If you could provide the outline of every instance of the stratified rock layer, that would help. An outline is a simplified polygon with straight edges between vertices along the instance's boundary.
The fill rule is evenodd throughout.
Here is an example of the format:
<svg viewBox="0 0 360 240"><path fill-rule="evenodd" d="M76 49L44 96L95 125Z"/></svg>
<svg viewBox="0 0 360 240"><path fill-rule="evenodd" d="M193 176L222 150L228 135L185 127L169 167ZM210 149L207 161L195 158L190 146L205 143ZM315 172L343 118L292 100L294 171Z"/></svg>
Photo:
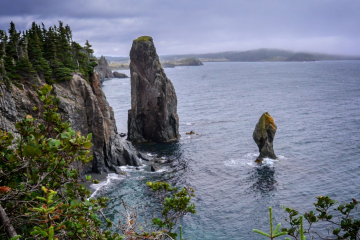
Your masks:
<svg viewBox="0 0 360 240"><path fill-rule="evenodd" d="M68 120L74 130L80 131L82 135L86 135L91 132L93 136L92 141L93 145L92 150L94 156L90 166L84 171L89 172L96 172L100 173L108 170L117 171L116 165L133 165L137 166L141 164L136 152L128 141L121 139L117 132L113 109L109 105L103 92L99 81L96 75L92 75L90 84L79 75L74 74L71 80L57 84L53 84L54 93L59 101L59 111L64 121ZM42 102L39 100L35 88L31 85L35 83L24 83L20 88L13 84L11 92L7 91L4 85L0 84L0 129L6 131L16 133L15 124L27 115L31 115L37 118L41 118L42 114L33 110L34 105L39 109L42 109ZM41 86L45 82L40 82Z"/></svg>
<svg viewBox="0 0 360 240"><path fill-rule="evenodd" d="M172 83L166 76L161 66L152 38L144 36L133 41L132 47L130 52L131 96L131 108L128 113L128 140L136 142L166 142L176 140L181 137L178 131L179 125L179 120L177 112L177 97Z"/></svg>
<svg viewBox="0 0 360 240"><path fill-rule="evenodd" d="M96 73L98 74L98 78L101 84L107 78L113 78L114 76L107 61L104 56L101 56L98 62L98 64L95 68Z"/></svg>
<svg viewBox="0 0 360 240"><path fill-rule="evenodd" d="M253 138L256 143L258 146L260 154L258 158L257 157L257 161L261 161L264 158L270 158L275 159L277 158L274 152L273 147L273 142L274 140L277 127L273 119L268 112L265 112L260 118L258 123L256 124L255 129L253 133Z"/></svg>

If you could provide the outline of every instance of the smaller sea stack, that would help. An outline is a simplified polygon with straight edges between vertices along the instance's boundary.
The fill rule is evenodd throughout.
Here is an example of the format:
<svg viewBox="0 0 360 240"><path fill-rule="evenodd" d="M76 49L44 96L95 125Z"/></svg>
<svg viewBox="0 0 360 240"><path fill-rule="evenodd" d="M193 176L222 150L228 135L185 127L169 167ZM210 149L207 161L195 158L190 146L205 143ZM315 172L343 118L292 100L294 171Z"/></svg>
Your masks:
<svg viewBox="0 0 360 240"><path fill-rule="evenodd" d="M277 158L274 152L273 147L273 142L277 128L273 118L272 118L268 112L265 112L260 118L258 122L255 127L253 134L253 138L257 145L259 149L260 154L258 158L256 160L257 162L261 162L264 158L270 158L275 159Z"/></svg>
<svg viewBox="0 0 360 240"><path fill-rule="evenodd" d="M131 108L128 112L128 140L135 142L167 142L179 139L180 135L178 130L179 126L179 120L177 112L177 97L173 85L166 75L160 63L152 38L147 36L143 36L133 41L132 47L130 52L131 96Z"/></svg>

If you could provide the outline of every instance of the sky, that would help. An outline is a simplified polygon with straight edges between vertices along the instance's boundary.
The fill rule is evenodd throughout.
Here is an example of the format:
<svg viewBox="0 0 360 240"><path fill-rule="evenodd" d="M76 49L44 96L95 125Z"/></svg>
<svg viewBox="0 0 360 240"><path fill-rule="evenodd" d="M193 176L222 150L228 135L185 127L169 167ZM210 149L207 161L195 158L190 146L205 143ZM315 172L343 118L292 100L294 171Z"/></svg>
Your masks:
<svg viewBox="0 0 360 240"><path fill-rule="evenodd" d="M27 30L35 20L36 24L44 23L46 27L58 24L59 20L71 27L74 40L83 45L87 39L93 47L96 56L128 56L133 40L140 36L147 35L152 37L159 55L201 53L210 53L228 51L243 51L261 48L272 48L296 51L303 51L335 54L360 55L360 0L0 0L0 29L8 31L11 20L15 23L17 30Z"/></svg>

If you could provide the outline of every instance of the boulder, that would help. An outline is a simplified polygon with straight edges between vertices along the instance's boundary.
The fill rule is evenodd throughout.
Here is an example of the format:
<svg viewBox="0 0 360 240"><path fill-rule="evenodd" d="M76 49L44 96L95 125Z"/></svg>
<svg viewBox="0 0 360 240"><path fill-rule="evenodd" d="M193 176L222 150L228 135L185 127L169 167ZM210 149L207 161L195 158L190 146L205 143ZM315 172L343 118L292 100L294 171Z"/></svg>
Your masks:
<svg viewBox="0 0 360 240"><path fill-rule="evenodd" d="M255 129L253 133L253 138L256 143L258 146L260 154L256 161L262 161L263 158L270 158L275 159L277 158L274 152L273 147L273 142L274 140L277 127L273 119L268 112L265 112L260 118L258 122L255 127Z"/></svg>
<svg viewBox="0 0 360 240"><path fill-rule="evenodd" d="M155 172L161 170L162 169L161 165L154 163L152 164L151 165L151 171Z"/></svg>
<svg viewBox="0 0 360 240"><path fill-rule="evenodd" d="M127 74L116 72L118 71L114 71L113 73L113 77L116 78L129 78L129 76L125 75Z"/></svg>
<svg viewBox="0 0 360 240"><path fill-rule="evenodd" d="M166 75L161 66L153 41L152 37L143 36L133 41L132 47L130 52L131 98L131 108L128 112L128 140L135 142L167 142L179 139L180 135L178 130L179 126L179 118L177 112L177 97L173 85Z"/></svg>

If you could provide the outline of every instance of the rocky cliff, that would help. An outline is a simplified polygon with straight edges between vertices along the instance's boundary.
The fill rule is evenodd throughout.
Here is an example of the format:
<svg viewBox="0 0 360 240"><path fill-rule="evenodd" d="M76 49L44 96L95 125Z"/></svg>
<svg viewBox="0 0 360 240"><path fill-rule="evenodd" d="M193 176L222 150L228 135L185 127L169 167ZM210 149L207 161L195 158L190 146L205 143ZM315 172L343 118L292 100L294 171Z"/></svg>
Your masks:
<svg viewBox="0 0 360 240"><path fill-rule="evenodd" d="M179 125L179 119L177 113L177 97L173 85L166 75L161 66L153 41L151 37L143 36L133 41L132 47L130 52L131 98L131 108L128 113L128 140L136 142L143 142L147 141L156 142L166 142L179 139L180 135L178 131Z"/></svg>
<svg viewBox="0 0 360 240"><path fill-rule="evenodd" d="M118 135L114 117L113 109L110 107L102 90L100 83L96 74L91 77L90 84L79 75L74 74L71 80L57 84L53 84L54 93L58 99L59 109L62 119L70 122L74 130L81 131L82 135L86 135L91 132L93 136L93 145L92 150L94 158L91 164L86 170L88 172L97 172L118 171L115 166L128 164L137 166L141 164L136 152L130 143L123 139ZM44 84L41 80L34 80L31 82L27 82L12 84L12 91L7 91L4 85L0 84L0 129L11 132L16 132L14 124L29 114L35 117L41 117L41 113L32 111L35 105L40 110L42 104L38 97L35 89Z"/></svg>
<svg viewBox="0 0 360 240"><path fill-rule="evenodd" d="M107 61L104 56L101 56L99 60L98 59L98 64L95 68L96 73L98 74L98 78L101 84L105 79L106 78L113 78L114 76Z"/></svg>

